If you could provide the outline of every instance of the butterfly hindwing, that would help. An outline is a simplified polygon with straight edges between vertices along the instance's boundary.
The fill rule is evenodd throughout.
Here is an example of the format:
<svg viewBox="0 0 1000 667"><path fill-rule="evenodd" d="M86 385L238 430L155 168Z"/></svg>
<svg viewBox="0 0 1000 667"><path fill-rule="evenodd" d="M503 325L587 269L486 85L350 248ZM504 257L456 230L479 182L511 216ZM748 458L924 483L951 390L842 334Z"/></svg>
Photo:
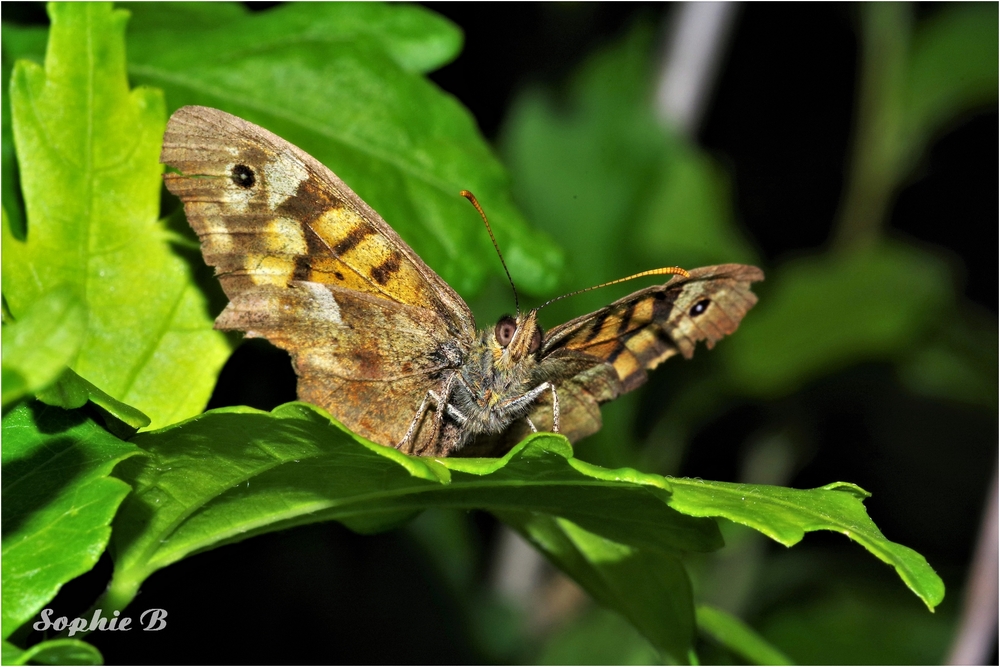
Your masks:
<svg viewBox="0 0 1000 667"><path fill-rule="evenodd" d="M753 266L729 264L692 269L687 277L675 277L667 283L640 290L598 310L553 328L545 337L541 350L542 358L535 377L557 383L559 397L561 430L573 442L601 429L599 405L636 388L646 381L648 371L677 353L690 359L698 342L703 340L710 349L723 337L734 332L744 316L757 300L750 288L752 283L763 279L763 272ZM539 429L550 429L552 424L551 402L540 401L529 416Z"/></svg>

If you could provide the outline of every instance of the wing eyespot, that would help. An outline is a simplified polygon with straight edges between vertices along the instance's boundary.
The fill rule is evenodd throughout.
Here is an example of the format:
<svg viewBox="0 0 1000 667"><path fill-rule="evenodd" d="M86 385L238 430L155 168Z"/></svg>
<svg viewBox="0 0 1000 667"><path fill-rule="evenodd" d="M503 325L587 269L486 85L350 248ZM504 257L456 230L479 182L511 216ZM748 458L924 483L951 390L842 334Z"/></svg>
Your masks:
<svg viewBox="0 0 1000 667"><path fill-rule="evenodd" d="M692 317L696 317L702 315L708 308L711 303L711 299L703 299L694 304L689 311L689 315Z"/></svg>
<svg viewBox="0 0 1000 667"><path fill-rule="evenodd" d="M236 186L246 189L251 189L256 183L256 176L253 170L248 166L244 164L237 164L232 167L231 172L231 179Z"/></svg>
<svg viewBox="0 0 1000 667"><path fill-rule="evenodd" d="M506 348L511 341L517 328L516 320L508 315L500 318L495 327L495 337L497 342L502 348Z"/></svg>

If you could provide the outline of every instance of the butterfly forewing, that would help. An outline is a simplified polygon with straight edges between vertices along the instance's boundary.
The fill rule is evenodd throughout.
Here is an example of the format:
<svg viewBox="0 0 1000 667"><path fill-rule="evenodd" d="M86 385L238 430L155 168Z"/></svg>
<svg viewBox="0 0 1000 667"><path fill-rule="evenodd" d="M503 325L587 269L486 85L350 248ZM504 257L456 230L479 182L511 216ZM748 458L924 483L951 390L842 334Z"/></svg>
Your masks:
<svg viewBox="0 0 1000 667"><path fill-rule="evenodd" d="M264 337L292 354L299 380L299 398L330 410L351 429L382 444L398 444L426 394L440 386L440 372L447 362L439 354L443 344L460 350L472 344L475 327L471 312L462 299L411 250L400 237L332 172L306 153L262 128L215 109L185 106L173 115L167 125L161 161L181 172L165 174L166 187L183 200L188 220L200 238L205 262L214 267L230 303L217 319L216 328L245 331L248 336Z"/></svg>
<svg viewBox="0 0 1000 667"><path fill-rule="evenodd" d="M475 327L471 312L461 298L414 253L390 227L325 166L293 145L255 125L215 109L194 106L181 108L171 117L166 130L161 161L182 172L164 176L168 189L184 201L187 217L201 240L205 261L215 267L228 297L260 285L284 286L291 280L334 285L368 293L400 303L437 310L448 327L471 337Z"/></svg>

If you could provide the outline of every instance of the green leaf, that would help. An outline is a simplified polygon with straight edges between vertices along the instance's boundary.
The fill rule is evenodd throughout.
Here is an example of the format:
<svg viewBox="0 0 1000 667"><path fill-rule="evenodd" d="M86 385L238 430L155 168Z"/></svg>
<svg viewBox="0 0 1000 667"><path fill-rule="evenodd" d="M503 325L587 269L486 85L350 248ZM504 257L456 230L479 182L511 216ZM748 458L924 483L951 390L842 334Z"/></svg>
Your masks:
<svg viewBox="0 0 1000 667"><path fill-rule="evenodd" d="M997 404L998 388L995 372L998 366L997 325L995 317L966 308L949 313L943 318L940 329L930 340L899 365L899 378L907 388L915 393L947 400L955 400L991 408Z"/></svg>
<svg viewBox="0 0 1000 667"><path fill-rule="evenodd" d="M5 408L15 401L50 386L73 360L83 340L87 325L87 314L85 306L76 296L71 288L63 286L46 293L27 308L17 322L3 327L2 357L3 403Z"/></svg>
<svg viewBox="0 0 1000 667"><path fill-rule="evenodd" d="M571 576L600 603L622 614L672 663L686 663L694 635L694 612L691 585L684 567L676 556L650 550L632 548L586 531L568 520L539 514L508 512L497 512L504 521L515 528L560 568Z"/></svg>
<svg viewBox="0 0 1000 667"><path fill-rule="evenodd" d="M644 665L661 664L663 660L655 648L618 614L601 608L594 608L584 613L581 618L554 632L552 637L548 640L534 663L545 665Z"/></svg>
<svg viewBox="0 0 1000 667"><path fill-rule="evenodd" d="M23 665L27 664L46 665L104 665L103 657L97 648L83 641L74 639L56 639L39 643L22 652L16 659L8 662L4 654L4 664L10 664Z"/></svg>
<svg viewBox="0 0 1000 667"><path fill-rule="evenodd" d="M93 567L106 545L110 534L110 522L119 504L129 491L128 484L108 476L117 463L140 452L135 446L119 440L79 412L70 412L30 402L14 408L2 419L3 529L2 552L2 635L4 639L30 619L52 599L63 584Z"/></svg>
<svg viewBox="0 0 1000 667"><path fill-rule="evenodd" d="M161 181L158 158L165 117L162 95L142 88L129 91L125 72L123 32L127 13L100 3L50 5L52 25L44 70L33 62L19 61L13 71L11 91L14 131L28 223L27 240L20 240L4 225L3 290L12 313L18 318L45 292L62 283L71 286L85 301L90 315L88 332L73 369L103 391L149 414L158 426L202 411L229 349L221 333L212 331L206 299L191 279L193 257L179 257L165 228L157 222Z"/></svg>
<svg viewBox="0 0 1000 667"><path fill-rule="evenodd" d="M733 382L743 392L758 397L774 397L791 393L810 380L859 362L876 359L901 360L938 319L951 300L952 281L943 261L912 247L888 242L858 252L799 258L771 271L763 288L760 303L741 325L739 334L726 340L717 352L728 366Z"/></svg>
<svg viewBox="0 0 1000 667"><path fill-rule="evenodd" d="M998 18L995 6L969 3L943 6L936 14L919 25L913 38L905 87L904 130L915 142L926 141L931 133L963 112L974 108L997 103L1000 50L998 46Z"/></svg>
<svg viewBox="0 0 1000 667"><path fill-rule="evenodd" d="M132 35L142 35L143 39L128 47L131 54L134 49L148 48L141 41L156 39L156 34L162 31L170 32L180 30L190 32L213 29L221 22L238 20L245 17L250 13L247 5L237 2L118 2L114 6L128 11L130 15L126 35L127 41L132 41Z"/></svg>
<svg viewBox="0 0 1000 667"><path fill-rule="evenodd" d="M172 108L194 103L219 108L266 127L325 163L381 215L414 249L458 291L468 296L480 288L487 274L502 275L501 267L476 211L458 194L461 189L473 190L488 213L515 280L526 291L540 293L552 289L562 254L550 240L529 228L509 197L507 175L480 134L471 115L457 101L431 84L419 71L442 63L458 49L457 32L446 22L422 9L403 5L332 3L307 5L292 4L218 25L217 29L188 34L182 29L134 35L130 71L134 80L163 88Z"/></svg>
<svg viewBox="0 0 1000 667"><path fill-rule="evenodd" d="M564 95L530 88L515 101L503 129L501 145L514 179L515 196L534 220L567 248L571 282L566 287L579 288L656 266L675 265L690 267L718 262L752 261L754 256L734 228L727 178L705 154L659 126L650 103L654 83L655 31L649 23L640 22L620 41L592 56L572 78ZM607 304L608 293L576 296L571 307L576 314Z"/></svg>
<svg viewBox="0 0 1000 667"><path fill-rule="evenodd" d="M833 483L816 489L802 490L775 486L713 482L691 479L670 478L673 493L667 501L670 506L689 516L720 517L750 527L787 546L797 544L808 531L829 530L841 533L863 546L882 561L893 566L903 581L932 611L944 598L944 584L923 556L909 548L887 540L867 515L862 500L871 495L853 484Z"/></svg>
<svg viewBox="0 0 1000 667"><path fill-rule="evenodd" d="M263 12L250 13L238 3L139 3L123 3L133 14L128 33L131 57L138 63L154 58L161 62L175 61L185 66L193 59L177 48L176 40L193 29L207 32L201 36L212 42L214 53L271 51L292 40L320 50L331 44L358 39L371 39L405 71L417 73L433 71L454 59L462 48L461 30L445 18L418 6L377 3L332 3L328 6L311 6L292 3ZM253 35L253 44L248 44L246 35ZM162 57L154 55L165 51L171 55Z"/></svg>
<svg viewBox="0 0 1000 667"><path fill-rule="evenodd" d="M664 501L671 487L665 479L628 470L605 470L577 461L564 437L540 434L523 442L502 459L430 459L406 456L394 449L357 440L310 405L292 403L266 414L246 408L213 411L168 429L137 435L133 440L153 458L126 462L115 471L135 488L116 517L112 546L117 566L105 608L122 608L149 574L188 555L259 534L311 522L337 520L358 532L373 532L393 527L429 507L537 512L563 517L591 532L631 547L665 553L712 550L722 545L714 522L685 517L668 508Z"/></svg>
<svg viewBox="0 0 1000 667"><path fill-rule="evenodd" d="M917 665L945 664L948 646L954 638L957 619L938 614L931 615L902 599L897 599L886 591L851 587L839 580L829 593L799 602L792 601L776 609L760 622L760 632L798 664L875 665Z"/></svg>
<svg viewBox="0 0 1000 667"><path fill-rule="evenodd" d="M20 188L20 181L16 160L10 109L10 98L9 93L11 76L15 60L25 58L41 62L45 51L45 45L48 32L46 28L18 26L4 23L0 27L2 31L2 66L0 66L2 91L2 109L0 109L0 132L2 132L2 154L0 154L0 189L5 213L9 218L8 222L16 237L23 240L25 227Z"/></svg>
<svg viewBox="0 0 1000 667"><path fill-rule="evenodd" d="M89 400L95 404L105 416L113 418L105 424L115 435L123 439L130 438L137 430L150 424L150 418L138 410L113 398L68 368L55 384L38 394L38 399L47 404L66 409L81 407Z"/></svg>
<svg viewBox="0 0 1000 667"><path fill-rule="evenodd" d="M736 617L722 610L700 604L696 611L697 622L700 631L710 636L725 647L747 660L748 664L767 665L790 665L794 663L779 650L770 644L750 627Z"/></svg>

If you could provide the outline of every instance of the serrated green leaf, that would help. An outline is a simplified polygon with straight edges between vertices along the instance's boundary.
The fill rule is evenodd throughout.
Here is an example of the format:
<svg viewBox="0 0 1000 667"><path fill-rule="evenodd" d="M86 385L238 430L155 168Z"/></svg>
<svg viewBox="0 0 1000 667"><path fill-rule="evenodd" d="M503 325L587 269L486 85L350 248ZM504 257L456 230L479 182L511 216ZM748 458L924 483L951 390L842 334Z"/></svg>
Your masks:
<svg viewBox="0 0 1000 667"><path fill-rule="evenodd" d="M773 646L740 619L722 610L700 604L695 611L699 630L708 635L727 648L748 661L748 664L765 665L790 665L795 664L778 649Z"/></svg>
<svg viewBox="0 0 1000 667"><path fill-rule="evenodd" d="M103 657L96 647L83 641L74 639L56 639L42 642L24 651L15 662L3 662L7 664L64 665L104 665Z"/></svg>
<svg viewBox="0 0 1000 667"><path fill-rule="evenodd" d="M46 28L20 26L3 23L0 27L2 34L0 41L2 48L2 76L0 80L2 104L0 111L0 136L2 136L2 153L0 153L0 193L2 193L3 209L9 217L8 223L17 238L23 239L25 226L21 199L19 174L16 161L11 118L9 89L14 62L18 59L30 59L41 62L44 55L46 39L48 32Z"/></svg>
<svg viewBox="0 0 1000 667"><path fill-rule="evenodd" d="M1000 29L996 7L987 4L964 3L942 7L938 13L920 24L913 37L905 86L904 116L901 120L904 131L913 143L926 141L934 130L964 111L996 102L1000 75L998 37Z"/></svg>
<svg viewBox="0 0 1000 667"><path fill-rule="evenodd" d="M3 387L3 404L5 408L17 400L48 387L58 378L73 360L84 338L87 325L87 313L84 305L71 288L62 286L42 295L37 302L30 305L16 322L3 327L2 357ZM9 382L10 377L17 377L20 382Z"/></svg>
<svg viewBox="0 0 1000 667"><path fill-rule="evenodd" d="M951 300L952 282L944 263L931 255L902 244L886 243L854 253L798 258L770 272L762 290L760 303L741 325L739 334L726 340L716 353L721 356L739 390L753 396L774 397L790 393L810 380L859 362L877 359L902 359L942 313Z"/></svg>
<svg viewBox="0 0 1000 667"><path fill-rule="evenodd" d="M153 457L124 463L115 472L136 488L116 517L112 548L117 563L109 599L112 604L126 604L144 578L154 571L191 554L259 534L311 522L334 519L359 532L385 530L430 507L540 512L567 518L587 530L627 545L657 552L702 551L721 547L715 523L683 517L666 506L662 497L669 494L669 484L661 478L592 467L579 470L564 437L540 434L523 442L502 459L431 459L407 456L398 451L356 439L310 405L292 403L267 414L245 408L213 411L173 427L137 435L133 440Z"/></svg>
<svg viewBox="0 0 1000 667"><path fill-rule="evenodd" d="M59 284L71 285L86 302L90 315L88 333L73 369L108 394L149 414L155 424L164 424L199 412L207 401L217 374L229 351L222 334L212 331L206 300L191 278L193 257L181 258L171 247L167 232L157 221L161 183L158 155L166 116L161 95L147 88L129 91L125 72L123 32L127 13L96 3L50 5L52 24L45 68L20 60L14 68L11 94L15 136L28 222L27 239L22 242L5 226L3 242L4 297L17 318L44 292Z"/></svg>
<svg viewBox="0 0 1000 667"><path fill-rule="evenodd" d="M672 663L685 663L692 644L694 632L694 613L691 585L684 567L675 556L627 546L586 531L568 520L535 513L497 512L499 517L517 530L560 568L571 576L600 603L622 614Z"/></svg>
<svg viewBox="0 0 1000 667"><path fill-rule="evenodd" d="M944 584L923 556L905 546L887 540L867 515L862 500L869 494L853 484L835 483L817 489L803 490L763 485L739 484L688 479L670 478L673 493L667 501L670 506L687 515L723 518L750 527L787 546L797 544L808 531L829 530L841 533L863 546L882 561L893 566L902 580L932 611L944 597Z"/></svg>
<svg viewBox="0 0 1000 667"><path fill-rule="evenodd" d="M484 141L468 111L414 70L442 61L439 56L414 55L432 42L453 40L454 28L424 10L403 5L333 4L289 5L221 25L217 30L188 37L180 30L157 41L138 34L130 66L132 79L164 89L171 109L194 103L219 108L259 124L303 149L328 166L380 214L451 285L467 296L479 289L488 274L501 275L502 269L476 211L458 194L461 189L473 190L488 213L515 280L525 291L539 293L552 289L562 254L548 238L530 229L510 199L506 173Z"/></svg>
<svg viewBox="0 0 1000 667"><path fill-rule="evenodd" d="M129 491L128 484L108 476L117 463L140 452L135 446L119 440L79 412L70 412L36 403L27 403L14 408L3 419L2 475L3 529L2 552L2 636L6 638L39 611L67 581L91 569L105 548L110 534L110 523L119 504Z"/></svg>

